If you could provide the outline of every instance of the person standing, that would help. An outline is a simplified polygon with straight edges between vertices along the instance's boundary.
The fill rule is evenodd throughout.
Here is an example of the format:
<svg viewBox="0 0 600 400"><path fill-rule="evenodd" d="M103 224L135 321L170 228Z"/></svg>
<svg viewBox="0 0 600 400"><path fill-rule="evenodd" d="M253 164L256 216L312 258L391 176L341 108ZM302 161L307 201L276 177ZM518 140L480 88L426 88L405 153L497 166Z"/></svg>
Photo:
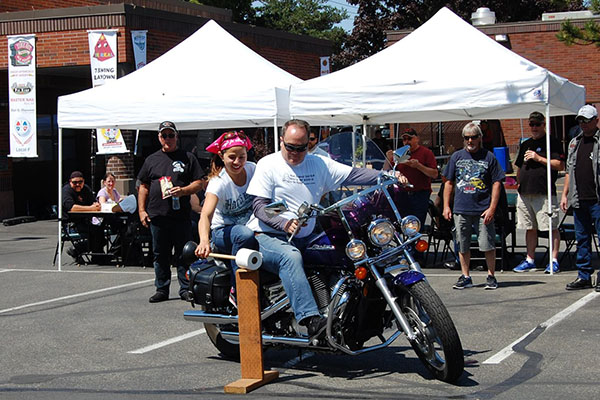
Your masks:
<svg viewBox="0 0 600 400"><path fill-rule="evenodd" d="M505 175L499 163L492 153L482 147L482 132L478 125L472 122L463 127L462 135L465 142L465 148L453 153L446 168L444 175L447 179L444 190L444 203L443 216L448 220L454 218L457 240L459 244L459 258L461 266L462 274L453 288L458 290L474 286L469 271L471 233L473 226L478 235L479 248L485 255L488 272L485 289L492 290L498 287L497 281L495 277L495 236L494 215L499 202L502 182ZM450 198L454 188L454 207L450 208Z"/></svg>
<svg viewBox="0 0 600 400"><path fill-rule="evenodd" d="M558 217L556 197L556 181L558 177L558 171L564 169L564 162L565 156L560 143L557 139L550 137L551 190L552 198L552 219L548 215L546 139L546 127L544 115L538 112L532 112L529 117L529 124L532 136L521 144L515 163L517 170L518 193L517 202L517 228L526 230L526 242L527 254L525 259L512 270L516 272L523 272L536 270L535 260L535 250L537 246L538 231L550 231L550 220L553 228L551 233L553 249L551 263L545 268L545 273L550 273L550 267L555 274L559 272L558 254L560 243L560 237L558 229Z"/></svg>
<svg viewBox="0 0 600 400"><path fill-rule="evenodd" d="M432 192L431 183L431 179L438 177L437 163L433 152L425 146L420 145L420 138L414 129L408 127L401 136L404 145L410 145L410 159L403 163L397 165L396 169L404 175L413 186L412 188L404 188L399 197L400 210L403 215L415 215L420 221L422 226L424 226L429 204L429 198Z"/></svg>
<svg viewBox="0 0 600 400"><path fill-rule="evenodd" d="M597 109L591 105L584 105L578 112L576 120L583 131L570 141L568 148L566 172L563 191L560 203L560 207L564 213L570 206L573 210L575 234L577 245L576 265L578 269L578 275L576 279L566 285L566 290L574 290L592 288L591 276L594 269L591 264L592 238L594 231L600 232L600 207L598 191L600 187L599 177L600 153L600 132L597 127L598 119ZM596 279L595 291L600 292L600 272Z"/></svg>
<svg viewBox="0 0 600 400"><path fill-rule="evenodd" d="M197 193L201 188L202 184L201 180L204 174L195 156L191 153L178 148L177 141L179 134L174 123L169 121L164 121L159 125L158 134L161 149L150 155L145 161L138 176L141 184L138 190L138 211L142 226L150 228L152 238L156 293L149 298L149 302L154 303L168 300L171 280L171 261L176 267L180 287L179 294L182 300L190 301L191 294L188 290L189 283L185 276L186 270L181 255L184 244L192 238L190 214L190 195Z"/></svg>

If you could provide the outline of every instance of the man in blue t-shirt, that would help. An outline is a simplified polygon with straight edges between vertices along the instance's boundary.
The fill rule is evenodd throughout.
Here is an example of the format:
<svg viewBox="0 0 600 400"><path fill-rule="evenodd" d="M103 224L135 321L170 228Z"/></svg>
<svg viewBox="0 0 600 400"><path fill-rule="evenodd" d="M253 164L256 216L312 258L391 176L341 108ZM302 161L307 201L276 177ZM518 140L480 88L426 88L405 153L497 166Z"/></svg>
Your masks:
<svg viewBox="0 0 600 400"><path fill-rule="evenodd" d="M482 132L478 125L470 122L463 129L462 134L466 147L453 153L446 168L444 175L447 179L444 191L444 202L443 217L450 221L453 216L456 229L456 238L459 245L459 256L462 274L453 288L462 289L474 286L469 273L471 232L473 227L478 235L479 248L485 255L488 272L485 289L496 289L498 285L495 276L495 235L494 216L500 197L502 181L505 176L499 163L492 153L482 147ZM455 190L453 208L449 207L452 190Z"/></svg>

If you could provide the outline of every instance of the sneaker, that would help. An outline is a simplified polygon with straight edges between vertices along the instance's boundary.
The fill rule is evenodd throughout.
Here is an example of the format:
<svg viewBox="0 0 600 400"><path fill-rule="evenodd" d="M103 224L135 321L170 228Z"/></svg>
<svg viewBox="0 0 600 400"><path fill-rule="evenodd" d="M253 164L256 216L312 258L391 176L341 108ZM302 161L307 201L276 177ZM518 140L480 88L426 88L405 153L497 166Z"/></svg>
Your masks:
<svg viewBox="0 0 600 400"><path fill-rule="evenodd" d="M473 286L472 280L470 276L468 277L463 276L465 275L461 275L458 280L457 283L452 287L455 289L461 290L465 288L469 288Z"/></svg>
<svg viewBox="0 0 600 400"><path fill-rule="evenodd" d="M587 289L592 288L592 285L591 280L586 280L578 277L577 279L572 282L568 283L566 286L566 290L574 290Z"/></svg>
<svg viewBox="0 0 600 400"><path fill-rule="evenodd" d="M229 297L229 301L233 306L233 307L237 308L236 293L234 287L232 287L230 291Z"/></svg>
<svg viewBox="0 0 600 400"><path fill-rule="evenodd" d="M559 265L557 261L552 261L552 272L554 273L558 273L560 272ZM546 274L550 274L550 265L549 263L544 272Z"/></svg>
<svg viewBox="0 0 600 400"><path fill-rule="evenodd" d="M487 290L494 290L498 288L498 284L496 278L492 275L488 275L486 281L486 283L484 289Z"/></svg>
<svg viewBox="0 0 600 400"><path fill-rule="evenodd" d="M516 273L531 271L536 271L537 269L535 264L533 263L528 262L526 258L518 265L514 268L513 267L513 272L518 272Z"/></svg>
<svg viewBox="0 0 600 400"><path fill-rule="evenodd" d="M156 291L156 292L154 295L149 298L149 302L152 303L156 303L165 301L169 300L169 294L165 292L161 291Z"/></svg>

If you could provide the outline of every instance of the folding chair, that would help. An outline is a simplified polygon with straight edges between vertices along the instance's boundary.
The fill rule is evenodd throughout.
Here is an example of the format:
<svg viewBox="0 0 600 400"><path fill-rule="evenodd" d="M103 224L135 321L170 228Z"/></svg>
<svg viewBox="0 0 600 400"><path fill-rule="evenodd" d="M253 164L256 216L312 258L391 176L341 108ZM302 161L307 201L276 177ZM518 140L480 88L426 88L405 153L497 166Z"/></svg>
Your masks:
<svg viewBox="0 0 600 400"><path fill-rule="evenodd" d="M442 253L440 259L443 263L449 252L452 256L454 260L458 259L454 251L454 239L452 233L452 222L443 221L443 217L436 206L434 205L433 201L429 200L428 213L431 221L428 236L428 248L425 255L425 260L427 260L430 253L433 249L433 265L435 265L440 247L442 244Z"/></svg>
<svg viewBox="0 0 600 400"><path fill-rule="evenodd" d="M77 230L74 224L67 219L59 218L59 221L61 225L61 238L60 242L57 242L56 248L53 260L53 266L55 265L59 250L60 249L61 255L63 250L65 242L70 242L75 249L80 249L84 246L86 246L85 239ZM77 262L79 264L89 264L91 261L90 254L80 251Z"/></svg>

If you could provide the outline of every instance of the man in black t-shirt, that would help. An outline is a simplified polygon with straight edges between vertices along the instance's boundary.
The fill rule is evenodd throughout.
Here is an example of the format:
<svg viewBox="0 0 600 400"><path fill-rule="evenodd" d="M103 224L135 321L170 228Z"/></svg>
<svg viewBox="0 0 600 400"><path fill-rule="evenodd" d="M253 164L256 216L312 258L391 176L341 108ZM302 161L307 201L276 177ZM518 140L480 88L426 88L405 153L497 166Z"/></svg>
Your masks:
<svg viewBox="0 0 600 400"><path fill-rule="evenodd" d="M532 112L529 117L529 123L532 137L521 144L515 163L517 170L517 180L519 184L517 202L517 228L526 230L526 241L527 255L525 259L512 270L516 272L523 272L536 270L535 259L535 252L538 237L537 231L550 231L550 222L552 222L552 240L553 248L552 259L544 271L549 274L552 267L553 273L559 272L558 253L560 242L558 227L558 216L556 200L556 182L558 175L558 171L564 169L565 156L559 141L554 138L550 138L550 153L552 208L552 218L548 218L546 127L544 115L538 112Z"/></svg>
<svg viewBox="0 0 600 400"><path fill-rule="evenodd" d="M179 295L182 300L189 301L191 296L188 290L189 283L185 276L186 270L181 255L185 243L191 239L190 196L200 191L204 174L195 156L177 147L178 132L173 122L165 121L159 125L158 136L161 148L146 159L137 177L141 183L138 192L138 210L141 223L151 229L156 292L148 301L152 303L168 300L171 280L171 260L176 267L180 286Z"/></svg>
<svg viewBox="0 0 600 400"><path fill-rule="evenodd" d="M583 131L570 141L568 148L567 165L563 192L560 204L561 208L565 213L570 205L573 210L575 234L577 242L577 252L576 263L578 270L578 278L566 285L566 290L588 289L592 287L591 275L594 269L591 263L591 248L592 236L595 232L600 232L600 208L598 192L600 186L599 182L600 146L600 132L597 127L598 121L598 113L596 107L591 105L584 105L579 111L576 120ZM600 293L600 272L597 277L595 290Z"/></svg>

